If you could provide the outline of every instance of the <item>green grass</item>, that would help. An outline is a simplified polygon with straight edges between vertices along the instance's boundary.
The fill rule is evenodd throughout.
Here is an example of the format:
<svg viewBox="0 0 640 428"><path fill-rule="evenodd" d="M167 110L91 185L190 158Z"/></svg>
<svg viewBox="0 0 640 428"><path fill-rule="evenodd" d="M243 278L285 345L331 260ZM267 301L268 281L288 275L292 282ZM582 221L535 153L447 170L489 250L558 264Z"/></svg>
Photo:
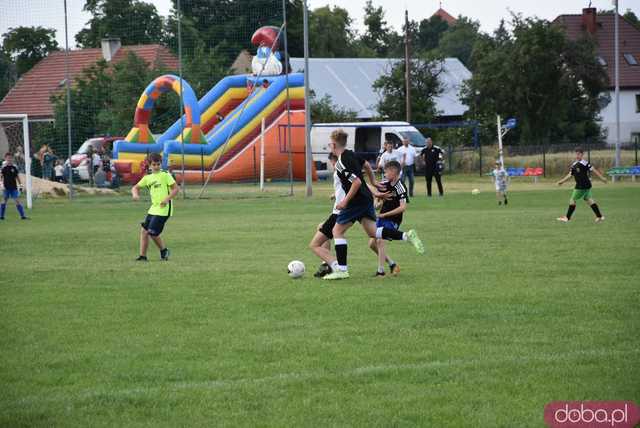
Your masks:
<svg viewBox="0 0 640 428"><path fill-rule="evenodd" d="M428 246L428 254L420 258L407 244L391 243L388 248L403 270L398 278L372 279L376 263L360 230L349 231L351 280L335 283L313 279L309 273L301 280L288 279L285 266L292 259L302 259L310 272L318 264L306 246L316 226L329 211L328 188L319 186L313 199L278 197L284 189L271 184L269 196L234 199L212 187L207 200L177 201L176 216L168 222L165 237L174 254L169 262L160 262L154 248L148 264L136 264L138 224L147 206L124 197L84 197L72 204L62 200L38 200L30 222L20 222L11 206L0 230L2 271L0 285L0 426L326 426L543 427L543 407L552 400L640 400L640 294L638 290L640 242L640 186L632 184L597 185L593 192L608 220L596 226L589 208L580 204L571 224L558 224L554 218L565 213L570 187L557 190L548 183L515 182L509 207L497 207L486 178L452 179L448 185L457 191L441 199L414 198L404 224L417 229ZM474 198L468 191L475 186L484 191Z"/></svg>

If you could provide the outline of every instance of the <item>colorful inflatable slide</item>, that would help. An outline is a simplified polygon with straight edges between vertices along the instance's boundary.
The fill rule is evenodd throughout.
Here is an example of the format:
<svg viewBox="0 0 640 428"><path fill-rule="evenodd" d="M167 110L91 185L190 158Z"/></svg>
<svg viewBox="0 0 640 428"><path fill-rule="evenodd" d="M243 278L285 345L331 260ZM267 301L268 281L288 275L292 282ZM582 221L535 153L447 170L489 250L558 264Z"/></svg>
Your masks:
<svg viewBox="0 0 640 428"><path fill-rule="evenodd" d="M164 75L153 81L144 91L137 105L134 120L134 126L125 139L114 143L114 155L115 164L125 181L132 181L140 175L144 160L149 153L156 152L163 154L164 167L180 176L182 168L182 155L184 149L185 180L189 182L201 182L203 175L207 175L215 164L215 170L211 177L211 181L243 181L255 179L259 175L261 130L263 118L266 126L265 139L265 177L270 179L287 178L289 149L285 125L289 123L296 126L291 128L294 179L304 179L304 127L304 100L303 75L298 72L286 75L257 77L250 75L227 76L199 100L185 79L180 89L180 78L172 75ZM184 95L184 115L155 140L149 129L149 121L154 104L160 95L170 91ZM287 91L290 102L287 111Z"/></svg>

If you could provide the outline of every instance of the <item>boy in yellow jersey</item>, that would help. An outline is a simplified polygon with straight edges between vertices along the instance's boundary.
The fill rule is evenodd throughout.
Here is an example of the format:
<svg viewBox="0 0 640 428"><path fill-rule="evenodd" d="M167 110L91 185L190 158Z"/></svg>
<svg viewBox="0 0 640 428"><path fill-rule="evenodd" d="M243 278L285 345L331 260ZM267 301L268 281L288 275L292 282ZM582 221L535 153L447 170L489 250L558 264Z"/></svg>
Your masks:
<svg viewBox="0 0 640 428"><path fill-rule="evenodd" d="M133 200L139 200L139 188L145 188L149 189L152 204L146 217L145 221L141 223L140 238L140 254L136 261L147 261L146 255L150 237L159 249L162 260L169 260L170 251L165 245L160 235L166 222L173 213L172 199L177 195L179 189L173 177L167 172L161 170L161 164L162 158L160 154L156 153L152 153L149 157L150 166L152 172L141 179L132 189L132 194Z"/></svg>

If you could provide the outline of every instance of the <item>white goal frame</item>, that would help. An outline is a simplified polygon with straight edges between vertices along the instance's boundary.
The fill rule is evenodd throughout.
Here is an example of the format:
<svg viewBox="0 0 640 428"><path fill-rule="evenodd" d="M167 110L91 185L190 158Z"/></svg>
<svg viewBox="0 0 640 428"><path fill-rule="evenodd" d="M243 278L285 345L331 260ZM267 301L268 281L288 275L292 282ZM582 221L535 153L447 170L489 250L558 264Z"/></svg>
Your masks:
<svg viewBox="0 0 640 428"><path fill-rule="evenodd" d="M32 187L31 164L30 139L29 136L29 123L27 114L0 114L0 122L12 121L17 122L22 121L23 129L24 161L25 159L25 173L26 181L25 185L26 189L26 200L28 209L32 209L33 202Z"/></svg>

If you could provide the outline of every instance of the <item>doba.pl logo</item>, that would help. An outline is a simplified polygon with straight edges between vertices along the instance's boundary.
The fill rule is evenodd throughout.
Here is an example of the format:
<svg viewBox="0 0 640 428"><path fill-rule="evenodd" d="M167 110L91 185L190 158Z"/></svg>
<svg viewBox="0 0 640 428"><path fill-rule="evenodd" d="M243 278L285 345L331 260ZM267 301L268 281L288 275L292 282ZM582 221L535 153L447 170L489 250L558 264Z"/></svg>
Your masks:
<svg viewBox="0 0 640 428"><path fill-rule="evenodd" d="M633 401L554 401L545 406L544 413L544 419L546 424L552 428L634 428L640 421L640 409Z"/></svg>

